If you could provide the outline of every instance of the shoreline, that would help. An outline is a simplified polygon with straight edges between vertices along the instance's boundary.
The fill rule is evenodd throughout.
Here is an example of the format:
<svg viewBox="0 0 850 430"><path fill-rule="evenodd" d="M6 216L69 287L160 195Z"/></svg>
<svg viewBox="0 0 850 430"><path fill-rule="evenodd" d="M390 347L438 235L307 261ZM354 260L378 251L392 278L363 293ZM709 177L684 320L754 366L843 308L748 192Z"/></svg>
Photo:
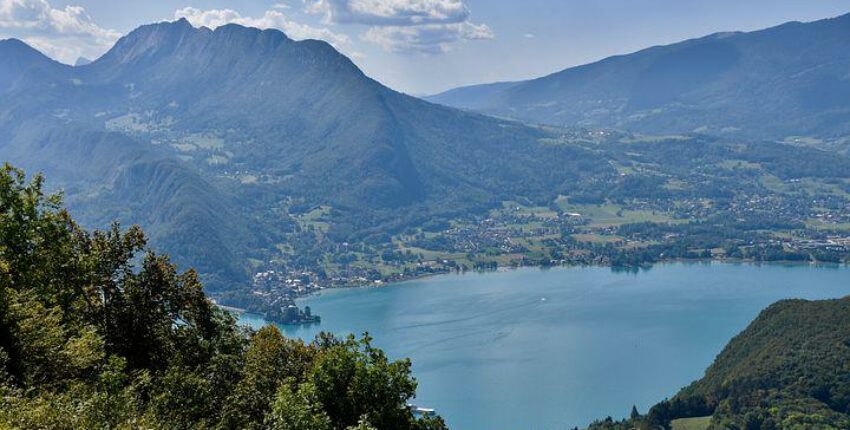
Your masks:
<svg viewBox="0 0 850 430"><path fill-rule="evenodd" d="M379 284L327 287L294 299L297 301L321 294L325 291L355 289L378 289L448 275L482 274L530 269L548 270L553 269L588 268L607 268L622 272L638 272L652 269L655 265L676 264L713 264L713 263L734 265L741 264L758 266L765 265L805 266L842 267L850 267L848 263L817 262L788 260L762 261L743 259L667 259L644 266L623 267L600 264L569 264L547 265L500 266L495 269L479 270L455 271L440 273L423 274L400 280L389 282L383 282Z"/></svg>
<svg viewBox="0 0 850 430"><path fill-rule="evenodd" d="M699 378L719 352L736 335L763 309L775 301L809 296L806 300L831 300L841 297L846 289L847 265L791 262L754 262L737 259L720 260L712 259L669 259L652 266L657 270L613 273L605 265L556 266L550 271L535 266L509 267L473 273L466 272L469 276L453 276L411 285L393 283L384 285L393 287L386 295L377 290L346 291L342 287L315 301L315 308L323 309L328 321L313 327L280 326L287 337L311 341L316 333L324 331L343 336L368 332L390 349L398 351L396 357L413 357L415 363L431 364L423 360L443 360L442 352L434 352L431 341L446 342L440 346L451 346L455 335L465 340L464 333L475 333L481 328L478 323L456 322L458 309L467 309L470 317L487 317L491 323L499 324L504 309L516 309L516 305L528 303L529 310L519 309L518 319L506 322L512 324L526 324L529 329L516 332L540 334L537 316L545 315L546 321L560 321L563 314L559 309L571 309L578 322L588 314L601 321L610 318L598 309L633 309L631 300L622 300L618 305L616 298L653 296L665 303L671 298L678 298L687 303L698 297L700 305L693 309L686 306L672 313L681 315L684 320L664 321L684 333L694 330L716 332L718 327L705 325L693 327L675 321L687 322L695 310L702 315L714 315L718 321L725 321L726 292L735 292L735 300L762 301L760 294L751 294L746 287L753 287L753 292L770 291L777 296L745 312L751 312L714 347L705 353L705 362L680 382L671 385L670 393ZM427 404L458 417L458 412L446 407L443 400L456 391L451 380L438 391L428 392ZM474 297L462 291L469 285L473 292L495 294L492 310L498 310L495 314L466 306L480 301L473 299L464 303L464 298ZM442 304L451 302L464 304L459 308L438 306L431 308L431 303L420 305L413 299L420 296L419 290L430 296L445 294ZM416 367L417 374L433 387L442 380L422 368ZM808 284L812 279L833 280L823 285L831 285L839 291L834 294L821 289ZM703 310L701 292L717 298L715 311ZM463 359L476 356L477 347L473 346L468 349L451 349L451 354L463 354ZM734 282L724 282L720 293L711 286L718 280L734 280L743 277L748 281L739 286ZM381 303L378 308L353 309L346 303L372 303L373 299ZM650 354L645 338L630 335L642 353ZM598 286L605 289L599 299L612 298L603 302L583 292L596 291ZM405 307L391 312L372 312L382 306L393 307L400 305ZM251 326L258 327L272 322L249 317ZM587 334L577 324L558 325L567 333L572 328ZM454 322L454 326L411 324L426 322ZM575 313L574 306L582 302L591 311ZM508 336L505 345L521 349L522 342L515 342ZM539 282L545 289L530 288L542 279L555 279L551 282ZM793 291L775 287L774 283L793 285ZM718 277L695 277L689 273L713 274L717 272ZM411 338L419 339L419 335L430 341L409 343ZM512 291L518 292L522 300L518 303L512 296ZM667 286L658 290L652 287L656 281ZM630 405L608 409L627 411ZM627 344L621 350L631 352L633 345ZM564 295L558 297L551 295L549 291L558 291ZM610 327L612 333L619 332L622 327ZM665 395L660 395L649 403L661 401ZM546 310L536 313L537 306L544 306ZM433 310L440 317L431 321ZM547 297L546 305L537 301ZM432 339L427 333L440 334ZM527 318L528 313L534 313L534 318ZM597 286L593 279L602 279ZM457 333L455 329L470 331ZM653 309L640 312L657 312Z"/></svg>
<svg viewBox="0 0 850 430"><path fill-rule="evenodd" d="M743 259L667 259L644 266L628 267L622 267L603 264L569 264L547 265L500 266L494 269L485 269L423 274L400 280L389 282L373 283L366 285L351 285L331 287L324 287L316 291L294 298L295 302L300 305L302 301L322 294L326 291L357 289L377 289L396 286L401 286L405 284L448 275L482 274L533 269L542 270L580 268L608 268L615 271L636 273L649 270L658 265L675 264L711 264L752 265L756 266L767 265L775 265L796 266L850 267L849 263L839 263L785 260L769 261L762 261ZM245 309L215 303L218 307L236 314L239 316L245 314L255 315L271 322L261 313L249 311ZM275 322L278 324L296 326L312 325L316 323L286 324Z"/></svg>
<svg viewBox="0 0 850 430"><path fill-rule="evenodd" d="M625 272L637 272L651 269L653 266L674 263L718 263L722 264L779 265L820 266L850 267L850 263L842 263L807 261L786 260L764 261L744 259L688 259L679 258L663 260L643 266L613 266L609 264L574 264L540 265L500 266L494 269L472 269L464 271L454 271L439 273L422 274L400 280L369 285L355 286L323 287L320 291L308 294L302 297L308 297L326 290L357 288L377 288L431 278L446 275L457 274L503 272L525 269L549 269L587 267L610 268L614 270Z"/></svg>

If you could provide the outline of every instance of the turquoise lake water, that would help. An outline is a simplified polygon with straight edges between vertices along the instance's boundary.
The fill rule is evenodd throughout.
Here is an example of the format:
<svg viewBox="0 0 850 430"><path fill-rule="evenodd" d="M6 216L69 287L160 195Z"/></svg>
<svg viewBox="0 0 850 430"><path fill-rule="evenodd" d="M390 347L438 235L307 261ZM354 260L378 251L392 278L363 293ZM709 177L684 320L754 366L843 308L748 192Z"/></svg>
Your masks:
<svg viewBox="0 0 850 430"><path fill-rule="evenodd" d="M286 334L311 340L319 330L340 334L369 332L375 343L394 358L411 357L419 384L417 405L437 409L453 430L550 430L585 426L595 418L626 416L634 403L641 412L699 377L726 343L772 302L786 298L836 298L850 294L850 269L842 267L790 265L677 264L663 264L639 273L616 272L604 267L537 269L441 276L378 288L334 290L301 301L324 319L321 325L306 327L281 327ZM265 323L255 316L244 315L241 320L256 327Z"/></svg>

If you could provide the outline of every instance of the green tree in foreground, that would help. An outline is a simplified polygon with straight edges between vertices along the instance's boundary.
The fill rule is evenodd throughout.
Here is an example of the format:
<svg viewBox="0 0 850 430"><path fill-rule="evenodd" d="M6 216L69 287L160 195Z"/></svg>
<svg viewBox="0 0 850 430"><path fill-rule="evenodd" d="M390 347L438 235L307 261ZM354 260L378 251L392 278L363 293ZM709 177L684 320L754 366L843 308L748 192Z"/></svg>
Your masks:
<svg viewBox="0 0 850 430"><path fill-rule="evenodd" d="M179 273L167 257L147 249L144 234L137 226L123 232L117 224L107 231L90 233L80 228L62 207L60 195L45 195L40 175L28 182L23 172L6 165L0 169L0 429L184 429L391 430L446 429L440 418L416 419L405 404L415 395L416 383L412 377L409 361L391 361L365 337L340 339L325 334L310 344L284 337L274 326L254 332L238 326L233 317L207 300L195 271Z"/></svg>

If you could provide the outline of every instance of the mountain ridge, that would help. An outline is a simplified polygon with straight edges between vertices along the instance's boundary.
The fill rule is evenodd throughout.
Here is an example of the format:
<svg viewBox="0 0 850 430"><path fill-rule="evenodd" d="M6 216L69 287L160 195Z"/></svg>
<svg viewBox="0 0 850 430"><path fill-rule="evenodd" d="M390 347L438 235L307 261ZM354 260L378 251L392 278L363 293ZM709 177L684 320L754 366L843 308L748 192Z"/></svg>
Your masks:
<svg viewBox="0 0 850 430"><path fill-rule="evenodd" d="M850 110L845 96L850 93L850 83L844 73L850 59L842 48L850 38L850 14L808 23L792 22L753 32L722 32L673 44L650 47L633 53L609 57L596 62L566 69L538 78L509 84L501 83L460 88L429 97L429 101L484 113L557 126L571 125L619 128L639 132L698 132L752 138L782 140L797 135L811 135L826 139L840 139L846 132Z"/></svg>

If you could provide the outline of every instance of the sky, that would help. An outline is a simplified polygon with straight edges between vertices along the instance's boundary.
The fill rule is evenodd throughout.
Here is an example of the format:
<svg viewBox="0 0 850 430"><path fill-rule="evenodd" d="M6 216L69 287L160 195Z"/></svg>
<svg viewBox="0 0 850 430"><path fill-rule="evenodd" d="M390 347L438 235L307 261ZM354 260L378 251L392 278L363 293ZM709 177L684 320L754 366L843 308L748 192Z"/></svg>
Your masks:
<svg viewBox="0 0 850 430"><path fill-rule="evenodd" d="M0 38L19 38L59 61L73 64L79 56L94 59L103 54L117 39L142 24L186 18L196 26L214 27L227 23L279 29L294 39L316 38L328 41L371 76L394 89L416 95L432 94L463 85L534 78L571 67L656 45L672 43L721 31L752 31L791 21L811 21L850 13L850 0L237 0L0 0Z"/></svg>

